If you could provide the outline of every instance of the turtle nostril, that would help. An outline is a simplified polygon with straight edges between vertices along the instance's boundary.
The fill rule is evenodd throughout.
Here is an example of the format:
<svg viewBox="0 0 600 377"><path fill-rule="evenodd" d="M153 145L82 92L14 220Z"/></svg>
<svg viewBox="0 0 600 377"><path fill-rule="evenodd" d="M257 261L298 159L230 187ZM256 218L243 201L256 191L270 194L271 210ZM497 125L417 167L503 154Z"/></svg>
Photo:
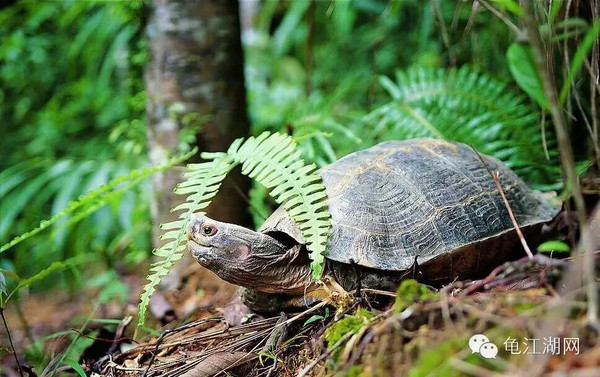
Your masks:
<svg viewBox="0 0 600 377"><path fill-rule="evenodd" d="M200 230L200 226L201 226L200 222L196 219L192 217L188 222L186 229L187 234L191 236L199 232Z"/></svg>

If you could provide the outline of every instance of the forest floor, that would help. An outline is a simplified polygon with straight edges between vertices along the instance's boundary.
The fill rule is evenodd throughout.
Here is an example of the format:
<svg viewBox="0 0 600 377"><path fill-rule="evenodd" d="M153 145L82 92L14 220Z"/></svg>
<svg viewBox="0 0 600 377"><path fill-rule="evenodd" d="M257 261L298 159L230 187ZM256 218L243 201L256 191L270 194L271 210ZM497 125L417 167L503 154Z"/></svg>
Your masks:
<svg viewBox="0 0 600 377"><path fill-rule="evenodd" d="M407 279L396 292L376 292L363 290L356 295L354 302L338 308L323 303L306 310L270 316L250 315L235 300L236 290L196 264L189 264L180 274L182 285L176 290L156 296L150 307L152 317L146 327L160 329L145 335L135 325L136 304L144 276L131 275L124 279L131 292L126 308L116 304L92 308L88 297L59 294L51 297L32 295L22 302L21 313L13 309L5 311L16 349L27 353L28 362L35 357L31 340L44 338L43 355L53 361L71 343L75 334L87 341L77 356L87 375L98 376L365 376L529 376L548 375L600 376L600 341L598 329L589 324L585 291L581 286L581 258L552 259L537 255L533 260L526 258L499 266L482 280L455 282L437 290ZM2 359L5 369L0 375L17 376L13 358L6 352ZM119 322L84 321L92 312L95 318L125 318ZM63 365L60 375L74 371ZM36 367L34 375L45 375ZM596 262L600 261L600 252L595 253Z"/></svg>
<svg viewBox="0 0 600 377"><path fill-rule="evenodd" d="M456 282L436 292L412 280L405 281L391 301L384 296L365 293L353 305L337 311L332 307L322 304L303 312L270 317L248 317L246 323L231 327L221 315L214 313L165 332L159 340L155 337L128 350L90 363L87 367L98 375L130 376L136 375L159 376L306 376L329 375L352 376L423 376L560 375L565 371L577 371L577 375L600 376L600 347L597 329L587 324L584 291L568 289L574 282L574 263L570 261L559 262L545 258L532 261L524 259L497 267L487 278L479 281Z"/></svg>

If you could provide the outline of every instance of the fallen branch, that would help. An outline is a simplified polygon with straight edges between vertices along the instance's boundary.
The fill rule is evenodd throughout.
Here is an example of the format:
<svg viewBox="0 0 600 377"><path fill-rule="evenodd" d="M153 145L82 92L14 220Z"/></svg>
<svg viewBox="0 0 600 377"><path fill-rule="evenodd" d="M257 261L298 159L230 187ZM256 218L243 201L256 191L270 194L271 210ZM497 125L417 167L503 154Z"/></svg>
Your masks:
<svg viewBox="0 0 600 377"><path fill-rule="evenodd" d="M19 361L17 355L12 339L6 320L4 314L4 308L0 308L0 316L2 319L5 328L7 332L7 334L12 351L14 358L16 362L17 368L20 376L23 377L24 375Z"/></svg>
<svg viewBox="0 0 600 377"><path fill-rule="evenodd" d="M328 349L316 359L314 360L301 371L296 377L304 377L319 363L327 358L340 346L352 336L355 334L351 330L338 340L333 346Z"/></svg>
<svg viewBox="0 0 600 377"><path fill-rule="evenodd" d="M491 176L495 183L498 189L509 215L511 221L515 229L523 247L529 259L533 259L533 255L525 239L507 199L501 184L499 177L498 172L492 172L482 157L477 150L471 146L488 172Z"/></svg>

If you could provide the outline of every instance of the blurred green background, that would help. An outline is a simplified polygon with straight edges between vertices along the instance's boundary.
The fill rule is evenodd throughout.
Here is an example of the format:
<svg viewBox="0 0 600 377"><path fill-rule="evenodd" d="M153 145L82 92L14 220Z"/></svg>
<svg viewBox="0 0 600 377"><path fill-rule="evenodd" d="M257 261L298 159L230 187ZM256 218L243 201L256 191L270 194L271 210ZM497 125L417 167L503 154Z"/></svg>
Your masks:
<svg viewBox="0 0 600 377"><path fill-rule="evenodd" d="M349 1L316 1L312 10L308 1L256 1L251 25L243 28L247 94L253 135L266 130L292 133L307 159L323 166L346 154L384 140L426 136L442 137L471 143L481 151L501 158L532 186L545 190L562 188L552 128L535 99L535 90L522 81L529 62L506 58L510 47L520 54L519 38L506 24L484 8L462 1L409 1L357 0ZM0 198L0 240L3 244L37 226L40 221L60 212L72 200L118 176L147 165L144 72L147 56L144 30L150 9L148 3L84 1L38 2L19 1L0 9L0 115L1 121ZM41 235L33 237L1 254L0 267L26 278L51 264L77 255L94 255L94 270L113 275L115 269L131 267L150 259L150 186L147 181L112 199L107 205L77 223L65 218ZM559 9L553 20L547 13L539 13L540 31L546 31L549 43L572 47L555 53L573 55L584 34L592 27L585 9L567 19ZM578 159L589 157L589 136L577 114L589 117L592 111L587 84L574 88L581 91L581 107L570 106L572 132L579 136ZM260 187L254 187L249 200L257 224L273 206ZM84 280L74 268L52 283L81 288ZM511 17L511 1L493 3L497 10ZM557 80L562 83L564 59L557 59ZM585 69L578 83L590 82ZM540 129L545 118L545 134Z"/></svg>

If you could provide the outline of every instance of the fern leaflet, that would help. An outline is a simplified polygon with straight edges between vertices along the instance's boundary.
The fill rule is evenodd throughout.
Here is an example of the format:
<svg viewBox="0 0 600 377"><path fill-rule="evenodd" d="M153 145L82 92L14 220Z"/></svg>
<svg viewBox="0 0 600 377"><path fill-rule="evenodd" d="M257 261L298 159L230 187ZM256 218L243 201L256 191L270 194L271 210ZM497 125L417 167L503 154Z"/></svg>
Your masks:
<svg viewBox="0 0 600 377"><path fill-rule="evenodd" d="M139 305L139 327L144 324L147 307L154 292L162 277L166 275L175 262L181 258L186 247L184 243L186 226L192 213L201 211L209 205L211 200L217 193L222 181L233 166L231 158L224 153L213 155L214 159L209 162L188 165L189 171L184 174L185 181L178 185L175 191L180 194L189 194L185 202L171 210L172 212L183 211L177 221L161 224L161 228L165 231L160 238L168 241L164 246L154 250L154 254L162 259L151 266L148 281L144 286Z"/></svg>
<svg viewBox="0 0 600 377"><path fill-rule="evenodd" d="M558 170L552 160L548 161L543 147L544 143L539 128L539 115L531 106L527 105L526 98L512 90L506 84L484 74L475 72L465 65L459 69L412 69L397 72L395 82L386 77L380 77L380 83L388 92L393 100L372 111L363 118L363 123L368 124L373 131L373 142L390 139L407 139L421 137L431 137L459 141L470 144L482 152L496 156L521 175L533 182L547 182L558 176ZM550 149L555 144L550 132L546 137Z"/></svg>
<svg viewBox="0 0 600 377"><path fill-rule="evenodd" d="M203 153L201 157L209 161L204 163L188 165L189 171L184 174L185 181L179 184L176 189L177 194L188 195L186 201L176 207L171 211L183 211L177 220L160 225L164 232L160 239L169 241L163 246L154 250L154 254L163 258L151 267L149 276L140 299L139 310L139 326L143 326L147 306L156 287L176 261L182 257L186 246L183 242L185 238L186 226L192 213L203 212L217 192L226 175L238 164L242 164L242 173L256 180L270 190L270 195L287 210L289 214L297 223L305 239L312 263L313 278L319 279L323 271L324 257L330 226L325 200L325 190L315 165L305 165L292 138L286 135L265 133L257 137L251 137L246 140L238 139L233 142L226 153Z"/></svg>
<svg viewBox="0 0 600 377"><path fill-rule="evenodd" d="M325 250L330 227L329 218L329 213L326 208L324 187L314 165L305 165L292 138L286 135L264 133L255 138L251 137L242 145L234 142L227 153L237 162L242 164L242 173L256 180L270 190L270 194L278 203L282 205L298 225L305 239L307 248L310 253L313 278L318 279L322 276Z"/></svg>

